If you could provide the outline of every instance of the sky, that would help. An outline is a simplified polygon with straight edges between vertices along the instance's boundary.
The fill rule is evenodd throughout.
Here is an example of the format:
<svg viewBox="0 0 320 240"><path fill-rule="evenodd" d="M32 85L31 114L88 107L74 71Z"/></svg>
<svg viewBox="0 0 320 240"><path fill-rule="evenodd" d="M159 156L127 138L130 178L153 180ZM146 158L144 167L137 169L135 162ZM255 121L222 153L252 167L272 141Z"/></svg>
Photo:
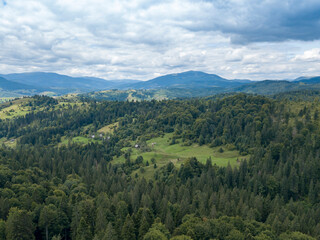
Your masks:
<svg viewBox="0 0 320 240"><path fill-rule="evenodd" d="M0 0L0 74L38 71L53 72L74 76L90 76L108 79L134 79L145 80L167 74L193 70L216 74L229 79L250 79L254 80L271 79L293 79L300 76L311 76L320 75L320 0L314 0L187 0L159 1L149 0Z"/></svg>

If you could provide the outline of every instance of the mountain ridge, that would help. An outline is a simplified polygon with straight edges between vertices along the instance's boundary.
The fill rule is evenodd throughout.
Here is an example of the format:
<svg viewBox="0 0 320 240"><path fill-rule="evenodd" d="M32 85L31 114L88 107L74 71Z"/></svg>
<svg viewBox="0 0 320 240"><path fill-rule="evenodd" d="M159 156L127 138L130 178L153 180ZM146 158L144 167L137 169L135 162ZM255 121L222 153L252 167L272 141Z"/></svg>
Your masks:
<svg viewBox="0 0 320 240"><path fill-rule="evenodd" d="M5 78L0 76L0 88L4 90L11 90L24 89L22 90L31 89L35 89L34 87L29 85L12 81L9 80Z"/></svg>
<svg viewBox="0 0 320 240"><path fill-rule="evenodd" d="M119 80L106 80L101 78L91 77L73 77L56 73L46 72L29 72L25 73L0 74L0 77L10 82L12 86L16 85L18 87L10 89L12 91L27 90L32 89L36 90L37 95L45 92L49 92L53 95L61 95L71 93L78 93L111 89L120 87L127 84L135 83L139 80L131 80L127 79ZM29 93L24 91L21 95L33 95L35 92ZM26 86L23 88L19 86Z"/></svg>
<svg viewBox="0 0 320 240"><path fill-rule="evenodd" d="M241 92L266 95L283 92L310 89L320 89L320 76L306 77L300 77L293 80L270 80L254 81L246 79L227 79L215 74L212 74L199 71L188 71L184 72L168 74L145 81L127 79L117 80L109 80L93 77L73 77L56 73L44 72L15 73L9 74L0 74L1 79L0 84L1 89L0 96L4 93L7 97L11 92L13 96L30 96L36 94L48 94L53 96L57 96L72 93L82 93L97 92L107 90L155 90L166 89L170 90L170 96L173 96L174 89L194 90L198 93L202 91L209 93ZM179 90L179 96L181 96L181 91Z"/></svg>
<svg viewBox="0 0 320 240"><path fill-rule="evenodd" d="M215 74L211 74L199 71L185 71L187 72L169 74L161 76L142 82L130 85L134 89L146 89L169 88L195 88L193 87L202 88L224 87L228 88L244 84L247 80L230 80L221 77Z"/></svg>

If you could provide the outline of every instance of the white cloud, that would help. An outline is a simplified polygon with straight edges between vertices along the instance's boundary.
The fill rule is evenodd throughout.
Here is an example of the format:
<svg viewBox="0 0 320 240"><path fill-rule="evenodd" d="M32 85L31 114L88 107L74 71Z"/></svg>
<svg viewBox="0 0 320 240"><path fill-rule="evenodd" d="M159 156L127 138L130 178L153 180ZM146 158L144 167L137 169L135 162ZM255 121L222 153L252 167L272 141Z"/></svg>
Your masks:
<svg viewBox="0 0 320 240"><path fill-rule="evenodd" d="M303 54L299 54L295 56L292 60L295 61L312 61L310 62L316 61L320 61L320 48L314 48L303 52Z"/></svg>
<svg viewBox="0 0 320 240"><path fill-rule="evenodd" d="M199 70L217 74L231 78L283 78L308 74L318 75L319 51L314 47L319 41L310 42L284 41L280 33L281 43L273 42L272 37L277 34L273 31L269 32L267 21L270 14L276 7L275 1L252 2L231 0L223 1L166 0L162 1L138 0L59 0L55 1L43 0L8 0L6 5L0 7L0 73L28 71L51 71L78 76L85 75L116 79L125 78L148 79L158 75L189 70ZM282 26L284 21L280 16L288 17L288 12L284 11L282 3L276 16L277 24ZM251 43L261 29L266 30L266 41L257 40L258 43ZM246 44L238 45L231 44L235 38L244 38ZM308 4L300 5L301 9L310 10ZM295 12L301 14L300 9L294 8ZM258 14L251 14L256 9ZM281 10L286 13L281 16ZM266 11L262 15L264 7Z"/></svg>

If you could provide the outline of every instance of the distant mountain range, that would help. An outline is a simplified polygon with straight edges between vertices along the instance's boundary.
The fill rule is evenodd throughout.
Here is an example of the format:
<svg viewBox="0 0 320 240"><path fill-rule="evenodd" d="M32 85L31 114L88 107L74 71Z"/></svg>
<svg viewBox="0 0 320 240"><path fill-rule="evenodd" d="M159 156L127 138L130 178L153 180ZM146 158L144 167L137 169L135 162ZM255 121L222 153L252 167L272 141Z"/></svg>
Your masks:
<svg viewBox="0 0 320 240"><path fill-rule="evenodd" d="M28 96L36 94L57 95L61 95L71 93L84 93L115 89L122 90L122 91L131 89L142 90L152 90L167 89L172 96L176 88L179 89L179 97L183 96L183 89L187 90L189 97L193 91L202 96L204 91L206 94L213 93L241 92L267 95L272 94L303 89L320 89L320 76L310 77L300 77L291 81L284 80L274 81L276 80L255 81L234 79L230 80L226 79L214 74L210 74L198 71L189 71L180 73L165 75L147 81L129 80L131 79L119 80L107 80L99 78L89 77L73 77L52 73L39 72L25 73L0 74L0 97L7 97L11 96L15 97L24 96Z"/></svg>
<svg viewBox="0 0 320 240"><path fill-rule="evenodd" d="M69 93L82 93L86 92L104 90L109 89L120 88L124 85L140 82L136 80L107 80L99 78L89 77L72 77L55 73L37 72L33 72L31 73L24 73L4 74L0 74L0 88L3 90L0 90L0 96L4 91L8 96L7 91L12 91L14 96L19 95L47 94L52 95L61 95Z"/></svg>
<svg viewBox="0 0 320 240"><path fill-rule="evenodd" d="M33 89L33 87L25 84L12 81L6 79L2 77L0 77L0 86L3 90L7 91L22 90L26 90Z"/></svg>
<svg viewBox="0 0 320 240"><path fill-rule="evenodd" d="M231 88L239 86L246 83L251 82L247 80L228 80L217 75L196 71L189 71L175 74L171 74L155 78L148 81L143 82L139 82L128 86L128 88L135 89L149 89L170 88L213 88Z"/></svg>
<svg viewBox="0 0 320 240"><path fill-rule="evenodd" d="M316 84L320 83L320 76L315 76L313 77L300 77L294 80L293 82L297 82L309 84Z"/></svg>

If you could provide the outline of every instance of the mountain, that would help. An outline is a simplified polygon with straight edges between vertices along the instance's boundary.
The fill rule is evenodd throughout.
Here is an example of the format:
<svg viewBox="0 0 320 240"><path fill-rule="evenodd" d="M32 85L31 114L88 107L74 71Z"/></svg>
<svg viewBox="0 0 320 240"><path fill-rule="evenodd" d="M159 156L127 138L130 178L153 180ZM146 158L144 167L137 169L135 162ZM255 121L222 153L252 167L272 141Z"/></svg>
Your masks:
<svg viewBox="0 0 320 240"><path fill-rule="evenodd" d="M252 81L245 79L235 79L229 80L214 74L210 74L198 71L189 71L178 73L161 76L147 81L142 81L126 79L118 80L108 80L92 77L74 77L53 73L43 72L21 73L17 73L2 75L0 73L0 97L16 96L29 96L37 94L41 94L56 96L71 93L86 93L97 92L97 94L89 94L92 99L96 96L102 99L116 99L121 98L132 99L147 99L154 98L158 99L194 97L206 96L221 93L241 92L266 95L270 95L284 92L302 90L315 90L320 89L320 77L301 77L292 81L282 80L276 80ZM133 92L130 90L136 90L139 92ZM115 90L113 91L104 91L106 90ZM157 90L150 92L148 90ZM116 89L120 90L118 93Z"/></svg>
<svg viewBox="0 0 320 240"><path fill-rule="evenodd" d="M0 88L3 90L11 91L18 90L23 90L36 89L36 88L29 85L12 81L6 79L2 77L0 77Z"/></svg>
<svg viewBox="0 0 320 240"><path fill-rule="evenodd" d="M148 81L140 82L133 84L123 85L123 88L118 88L119 90L95 92L81 95L81 97L99 100L131 100L170 99L194 97L201 97L219 94L227 94L237 92L264 95L270 95L295 91L320 90L320 80L318 84L319 77L308 78L302 77L296 81L280 80L274 80L252 81L245 79L238 79L228 80L217 75L194 71L166 75L152 79Z"/></svg>
<svg viewBox="0 0 320 240"><path fill-rule="evenodd" d="M40 89L26 84L14 82L6 79L0 76L0 97L3 98L19 97L26 96L34 95L43 90ZM0 101L3 101L3 99L0 99Z"/></svg>
<svg viewBox="0 0 320 240"><path fill-rule="evenodd" d="M101 89L105 89L109 87L114 84L102 79L98 78L86 77L72 77L55 73L37 72L33 72L31 73L18 73L3 75L8 80L20 83L22 83L43 88L54 88L77 89L86 89L90 90Z"/></svg>
<svg viewBox="0 0 320 240"><path fill-rule="evenodd" d="M26 90L33 89L37 89L36 94L43 94L43 92L49 92L53 95L59 95L76 92L86 92L111 89L120 88L125 85L139 82L140 81L127 79L119 80L107 80L99 78L91 77L72 77L55 73L39 72L34 72L30 73L15 73L11 74L1 75L4 79L11 82L3 83L7 86L11 86L9 90L14 91L20 89ZM36 93L33 92L32 94L24 93L24 95L31 95Z"/></svg>
<svg viewBox="0 0 320 240"><path fill-rule="evenodd" d="M150 80L129 85L127 88L138 89L147 89L170 88L212 88L216 87L229 88L235 87L247 83L247 81L243 81L239 80L238 81L228 80L217 75L196 71L189 71L186 72L171 74L158 77Z"/></svg>
<svg viewBox="0 0 320 240"><path fill-rule="evenodd" d="M266 80L262 81L259 81L248 84L245 84L239 87L232 89L232 91L237 92L251 93L255 94L268 95L283 92L295 90L298 86L298 84L296 83L291 82L282 80Z"/></svg>
<svg viewBox="0 0 320 240"><path fill-rule="evenodd" d="M276 80L263 80L265 81L261 81L253 82L249 84L245 84L239 87L233 89L231 90L235 92L254 93L252 94L269 95L293 91L304 90L313 90L320 89L320 80L318 84L316 81L312 82L309 82L305 83L300 81L296 81Z"/></svg>
<svg viewBox="0 0 320 240"><path fill-rule="evenodd" d="M308 84L319 84L320 82L320 76L315 76L313 77L300 77L294 80L293 82L303 83Z"/></svg>

